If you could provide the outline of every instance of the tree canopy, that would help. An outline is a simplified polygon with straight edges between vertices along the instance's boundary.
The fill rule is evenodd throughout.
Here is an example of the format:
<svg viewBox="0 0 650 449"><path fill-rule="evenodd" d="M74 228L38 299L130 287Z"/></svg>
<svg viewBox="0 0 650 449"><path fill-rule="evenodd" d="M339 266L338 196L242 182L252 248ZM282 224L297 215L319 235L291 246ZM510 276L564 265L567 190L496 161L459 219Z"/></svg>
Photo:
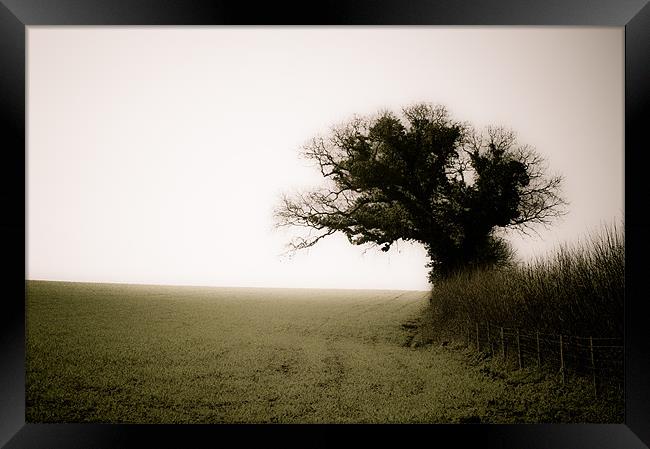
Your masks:
<svg viewBox="0 0 650 449"><path fill-rule="evenodd" d="M444 106L422 103L403 108L400 114L385 110L373 116L356 116L349 121L331 128L330 134L315 137L302 147L302 156L315 162L327 184L307 192L285 195L275 212L277 226L301 226L316 232L296 238L289 245L294 250L311 247L325 237L341 231L353 245L376 244L386 251L398 240L419 242L425 246L430 259L430 281L467 267L498 265L509 259L513 251L498 231L511 228L526 233L536 224L546 225L563 213L565 203L560 192L562 176L546 174L546 162L531 146L518 144L515 133L503 127L489 127L479 132L468 124L452 119Z"/></svg>

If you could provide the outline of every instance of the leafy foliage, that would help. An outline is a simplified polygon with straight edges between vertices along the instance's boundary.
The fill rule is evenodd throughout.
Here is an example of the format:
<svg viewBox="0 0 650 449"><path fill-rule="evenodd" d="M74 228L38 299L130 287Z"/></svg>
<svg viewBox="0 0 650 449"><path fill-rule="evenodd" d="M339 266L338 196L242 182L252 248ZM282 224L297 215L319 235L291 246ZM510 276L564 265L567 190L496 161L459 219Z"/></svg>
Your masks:
<svg viewBox="0 0 650 449"><path fill-rule="evenodd" d="M513 253L498 232L499 228L516 228L525 233L534 224L547 224L561 213L564 202L559 193L562 177L545 175L544 161L531 147L518 145L514 133L501 127L491 127L481 134L467 124L453 120L443 106L417 104L403 109L400 116L386 110L373 117L354 117L351 121L332 128L329 135L316 137L303 147L303 156L315 162L328 183L326 187L291 196L285 196L276 212L277 225L282 226L299 226L318 231L318 235L298 238L291 243L293 249L307 248L334 232L342 232L353 245L376 244L386 251L398 240L421 242L430 256L431 281L468 267L499 265L508 261Z"/></svg>

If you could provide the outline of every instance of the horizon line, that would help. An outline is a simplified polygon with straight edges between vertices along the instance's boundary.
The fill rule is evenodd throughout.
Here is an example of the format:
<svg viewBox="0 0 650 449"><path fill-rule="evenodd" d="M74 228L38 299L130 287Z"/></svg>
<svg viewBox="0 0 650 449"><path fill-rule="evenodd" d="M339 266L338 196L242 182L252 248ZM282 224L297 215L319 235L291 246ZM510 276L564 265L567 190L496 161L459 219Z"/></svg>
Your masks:
<svg viewBox="0 0 650 449"><path fill-rule="evenodd" d="M430 290L395 288L361 288L339 287L289 287L249 286L225 285L187 284L160 284L145 282L128 282L112 281L108 282L100 281L89 281L50 279L31 279L25 278L25 282L42 282L65 283L92 284L122 285L168 287L208 288L239 289L264 289L262 290L274 289L283 290L281 289L310 290L365 290L388 291L430 292Z"/></svg>

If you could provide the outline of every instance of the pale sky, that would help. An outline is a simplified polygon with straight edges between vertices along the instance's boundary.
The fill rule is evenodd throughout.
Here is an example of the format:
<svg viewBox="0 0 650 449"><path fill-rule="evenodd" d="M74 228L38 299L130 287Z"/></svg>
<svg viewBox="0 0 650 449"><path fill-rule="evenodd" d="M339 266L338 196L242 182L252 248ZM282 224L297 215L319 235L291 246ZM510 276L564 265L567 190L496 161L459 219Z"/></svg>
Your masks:
<svg viewBox="0 0 650 449"><path fill-rule="evenodd" d="M492 124L508 126L517 132L520 142L534 146L549 162L551 172L563 174L570 213L548 230L539 229L540 236L523 238L513 233L511 239L523 259L546 253L562 242L572 242L604 224L622 222L624 202L624 28L508 27L121 27L31 27L27 29L28 112L27 175L27 279L257 287L428 289L425 250L418 245L401 244L387 252L350 245L343 236L331 237L290 259L279 257L293 233L273 229L272 212L281 194L322 183L318 170L297 156L302 143L355 114L367 114L423 101L447 105L452 117L481 127Z"/></svg>

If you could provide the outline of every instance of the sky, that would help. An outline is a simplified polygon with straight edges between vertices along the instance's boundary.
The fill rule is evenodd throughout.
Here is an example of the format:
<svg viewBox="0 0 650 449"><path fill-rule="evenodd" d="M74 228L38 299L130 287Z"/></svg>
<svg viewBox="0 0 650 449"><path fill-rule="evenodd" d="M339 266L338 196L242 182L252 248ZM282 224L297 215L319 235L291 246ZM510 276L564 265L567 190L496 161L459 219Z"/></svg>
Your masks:
<svg viewBox="0 0 650 449"><path fill-rule="evenodd" d="M31 26L27 28L27 148L26 153L27 279L219 286L387 289L428 290L426 254L421 245L402 242L385 254L377 249L350 245L344 237L336 235L290 257L283 255L293 231L274 229L272 213L281 195L323 184L318 169L298 156L302 143L357 114L369 114L421 102L446 105L453 117L477 126L504 125L516 131L520 143L532 145L548 161L549 173L562 173L569 214L529 238L515 233L507 235L523 261L546 254L562 243L572 243L610 223L623 223L624 203L624 28L618 27L207 27L58 27Z"/></svg>

